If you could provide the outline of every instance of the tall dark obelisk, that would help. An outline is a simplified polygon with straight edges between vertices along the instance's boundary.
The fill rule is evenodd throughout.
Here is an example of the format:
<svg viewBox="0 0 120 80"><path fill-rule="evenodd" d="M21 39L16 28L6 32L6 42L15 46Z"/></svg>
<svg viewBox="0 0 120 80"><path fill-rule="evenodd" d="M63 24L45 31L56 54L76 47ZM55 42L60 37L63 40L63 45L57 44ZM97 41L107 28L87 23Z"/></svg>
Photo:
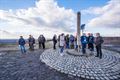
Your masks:
<svg viewBox="0 0 120 80"><path fill-rule="evenodd" d="M79 12L77 12L77 42L78 48L78 52L80 52L80 40L81 30L80 26L81 22L81 13Z"/></svg>

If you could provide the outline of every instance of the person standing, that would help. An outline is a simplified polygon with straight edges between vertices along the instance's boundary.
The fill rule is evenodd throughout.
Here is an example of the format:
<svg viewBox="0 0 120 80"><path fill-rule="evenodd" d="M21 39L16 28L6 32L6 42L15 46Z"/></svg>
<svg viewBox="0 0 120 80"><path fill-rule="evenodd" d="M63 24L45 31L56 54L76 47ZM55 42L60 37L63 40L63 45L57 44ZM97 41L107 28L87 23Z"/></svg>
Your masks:
<svg viewBox="0 0 120 80"><path fill-rule="evenodd" d="M69 41L70 43L70 48L73 49L74 49L74 40L75 40L73 35L70 35Z"/></svg>
<svg viewBox="0 0 120 80"><path fill-rule="evenodd" d="M46 39L45 38L43 35L40 35L38 39L39 45L39 50L41 48L41 44L44 50L45 48L45 43Z"/></svg>
<svg viewBox="0 0 120 80"><path fill-rule="evenodd" d="M18 42L22 53L26 53L25 45L26 43L24 38L22 37L24 36L20 36L20 40L19 38Z"/></svg>
<svg viewBox="0 0 120 80"><path fill-rule="evenodd" d="M96 57L99 57L101 60L102 56L102 52L101 47L104 41L102 37L101 38L100 33L96 33L96 37L95 42L97 54Z"/></svg>
<svg viewBox="0 0 120 80"><path fill-rule="evenodd" d="M85 54L86 52L87 39L86 34L84 32L83 35L81 37L82 51L82 53Z"/></svg>
<svg viewBox="0 0 120 80"><path fill-rule="evenodd" d="M66 48L69 49L69 35L68 33L65 37Z"/></svg>
<svg viewBox="0 0 120 80"><path fill-rule="evenodd" d="M76 51L78 47L77 42L77 36L74 36L74 48Z"/></svg>
<svg viewBox="0 0 120 80"><path fill-rule="evenodd" d="M38 38L39 48L40 49L42 44L41 40L42 36L41 34Z"/></svg>
<svg viewBox="0 0 120 80"><path fill-rule="evenodd" d="M88 45L88 49L90 49L90 42L89 44L90 33L88 33L88 38L87 39Z"/></svg>
<svg viewBox="0 0 120 80"><path fill-rule="evenodd" d="M56 49L57 37L56 33L55 36L54 34L52 41L53 39L53 49Z"/></svg>
<svg viewBox="0 0 120 80"><path fill-rule="evenodd" d="M64 34L63 32L60 36L60 52L61 54L59 55L63 56L64 47L65 43L65 39Z"/></svg>
<svg viewBox="0 0 120 80"><path fill-rule="evenodd" d="M58 46L60 49L60 34L58 37Z"/></svg>
<svg viewBox="0 0 120 80"><path fill-rule="evenodd" d="M93 46L94 42L94 37L92 33L90 33L90 35L88 37L88 48L91 52L94 51L94 44Z"/></svg>
<svg viewBox="0 0 120 80"><path fill-rule="evenodd" d="M34 48L35 40L32 35L29 35L28 44L29 42L29 49L32 51L34 51Z"/></svg>

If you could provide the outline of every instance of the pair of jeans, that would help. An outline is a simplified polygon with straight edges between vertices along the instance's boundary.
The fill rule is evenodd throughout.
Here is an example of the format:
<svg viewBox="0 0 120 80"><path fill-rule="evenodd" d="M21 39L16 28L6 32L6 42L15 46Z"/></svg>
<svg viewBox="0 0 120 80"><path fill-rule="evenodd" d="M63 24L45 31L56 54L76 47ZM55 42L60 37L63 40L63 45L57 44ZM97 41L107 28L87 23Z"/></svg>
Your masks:
<svg viewBox="0 0 120 80"><path fill-rule="evenodd" d="M26 50L24 45L20 45L20 48L22 53L26 53Z"/></svg>
<svg viewBox="0 0 120 80"><path fill-rule="evenodd" d="M60 53L63 53L64 47L65 46L60 46Z"/></svg>
<svg viewBox="0 0 120 80"><path fill-rule="evenodd" d="M85 54L86 52L86 43L82 43L82 53Z"/></svg>

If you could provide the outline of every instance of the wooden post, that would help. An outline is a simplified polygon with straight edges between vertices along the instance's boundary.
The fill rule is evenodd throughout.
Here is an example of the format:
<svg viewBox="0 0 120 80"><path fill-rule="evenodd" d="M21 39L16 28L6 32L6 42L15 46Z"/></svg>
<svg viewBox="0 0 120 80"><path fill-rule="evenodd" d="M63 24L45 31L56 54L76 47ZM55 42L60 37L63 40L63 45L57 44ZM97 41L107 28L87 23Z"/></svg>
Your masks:
<svg viewBox="0 0 120 80"><path fill-rule="evenodd" d="M77 12L77 42L78 48L78 52L80 52L80 40L81 30L80 26L81 22L80 24L81 20L81 13L79 12Z"/></svg>

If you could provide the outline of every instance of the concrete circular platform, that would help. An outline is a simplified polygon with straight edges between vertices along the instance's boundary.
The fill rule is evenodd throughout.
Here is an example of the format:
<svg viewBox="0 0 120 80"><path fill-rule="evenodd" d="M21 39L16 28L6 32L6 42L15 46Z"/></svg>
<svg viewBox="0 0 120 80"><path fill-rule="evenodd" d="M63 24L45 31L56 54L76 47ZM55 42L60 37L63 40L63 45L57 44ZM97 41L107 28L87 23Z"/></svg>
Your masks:
<svg viewBox="0 0 120 80"><path fill-rule="evenodd" d="M116 80L120 79L120 54L118 54L118 53L106 50L103 50L103 57L102 59L98 59L100 58L93 56L95 55L87 57L85 56L74 56L67 53L67 51L71 52L68 50L64 51L64 56L60 56L59 50L47 49L49 50L44 51L40 57L41 61L45 63L51 67L63 73L69 74L71 75L80 77L88 79L101 80Z"/></svg>

